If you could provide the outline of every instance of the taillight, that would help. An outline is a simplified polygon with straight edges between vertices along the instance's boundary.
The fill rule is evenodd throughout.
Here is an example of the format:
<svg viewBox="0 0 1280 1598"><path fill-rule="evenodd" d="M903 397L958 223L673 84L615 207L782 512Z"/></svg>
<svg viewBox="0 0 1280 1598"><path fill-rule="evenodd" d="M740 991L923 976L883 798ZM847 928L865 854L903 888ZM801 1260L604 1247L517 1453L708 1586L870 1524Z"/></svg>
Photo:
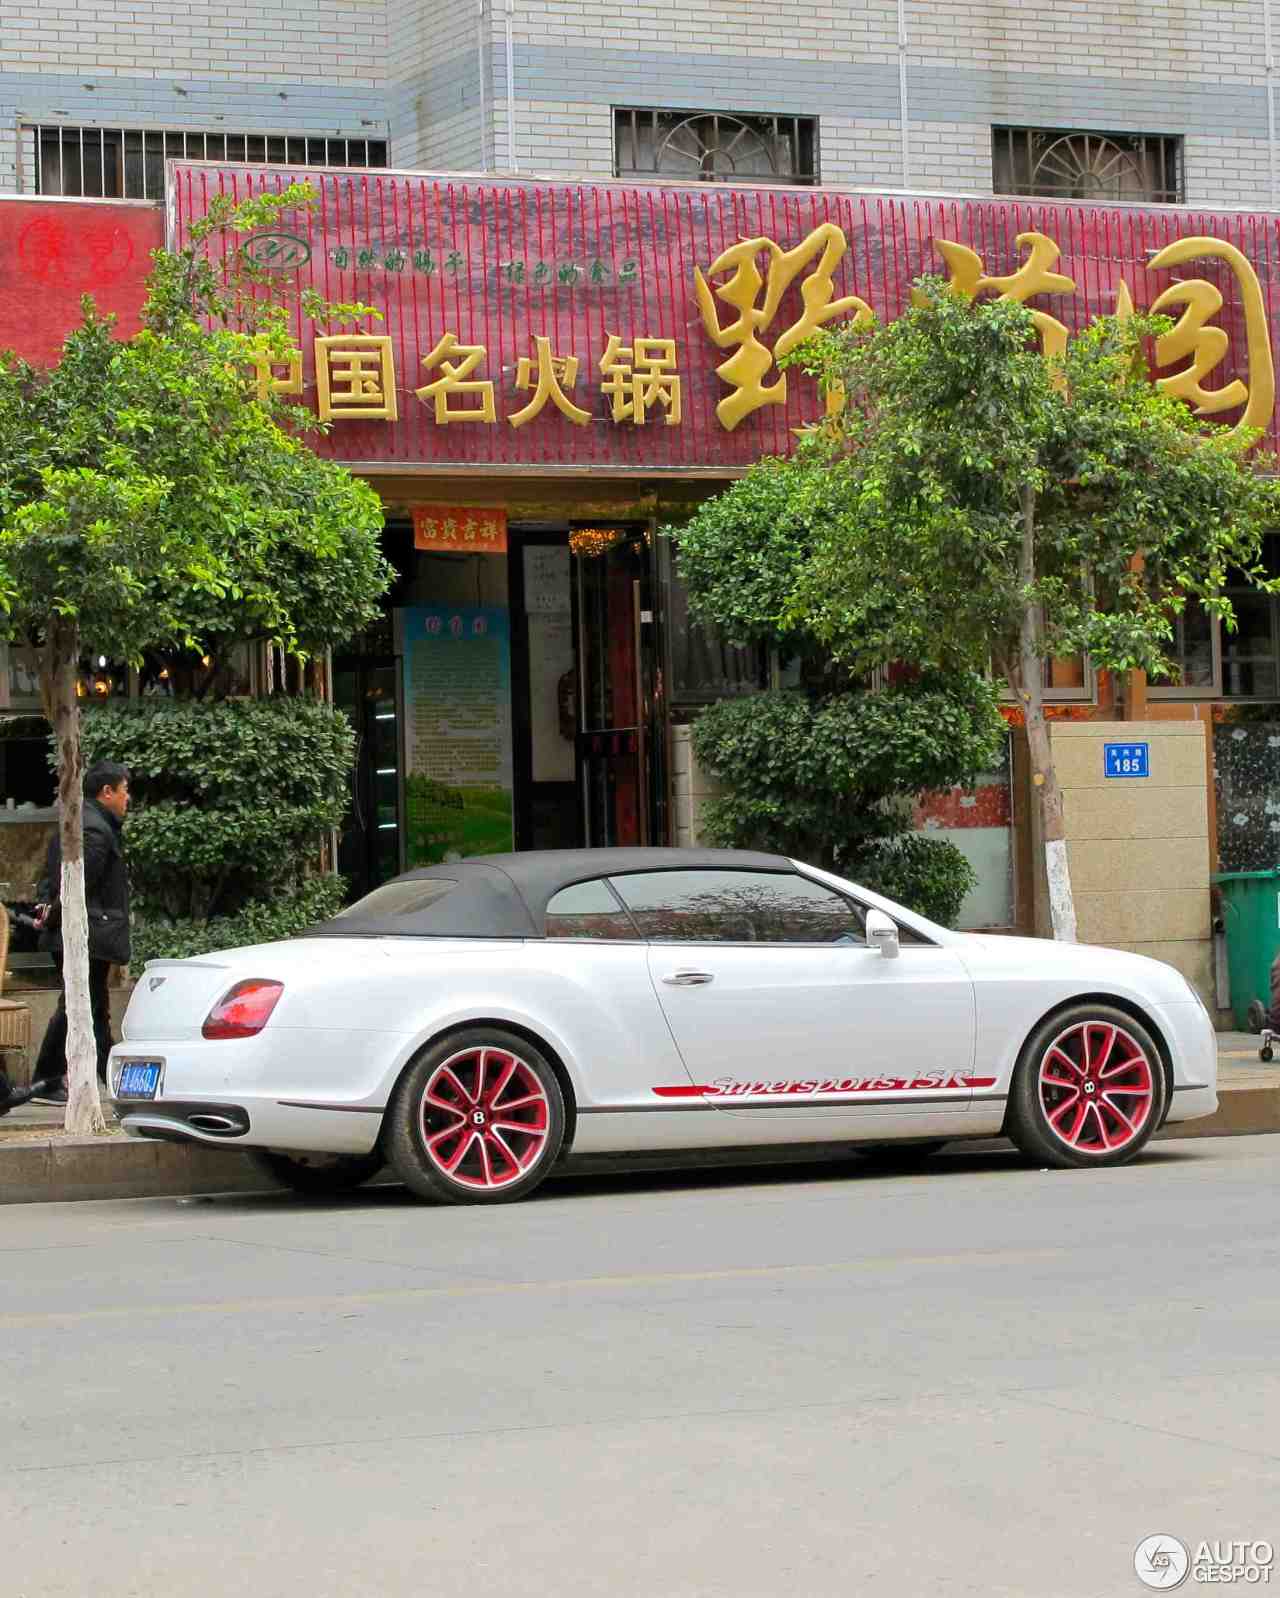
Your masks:
<svg viewBox="0 0 1280 1598"><path fill-rule="evenodd" d="M202 1034L205 1039L228 1039L255 1036L266 1025L283 991L283 983L261 979L247 979L236 984L227 991L210 1012L203 1025Z"/></svg>

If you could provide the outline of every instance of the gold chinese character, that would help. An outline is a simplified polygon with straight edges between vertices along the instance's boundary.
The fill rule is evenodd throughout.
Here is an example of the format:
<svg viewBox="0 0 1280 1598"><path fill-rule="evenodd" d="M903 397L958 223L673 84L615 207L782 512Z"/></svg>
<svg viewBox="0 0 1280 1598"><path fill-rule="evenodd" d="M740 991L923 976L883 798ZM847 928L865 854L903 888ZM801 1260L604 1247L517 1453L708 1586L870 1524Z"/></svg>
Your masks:
<svg viewBox="0 0 1280 1598"><path fill-rule="evenodd" d="M1056 242L1037 232L1024 232L1016 236L1017 247L1029 250L1027 258L1015 272L1006 276L986 276L982 258L970 248L946 239L934 241L948 268L948 288L969 302L984 292L995 292L999 299L1023 303L1040 293L1074 293L1075 285L1072 279L1052 270L1062 252ZM1065 351L1069 335L1068 330L1062 322L1045 312L1032 311L1032 319L1040 335L1042 351L1047 356L1060 355ZM912 301L917 307L925 302L921 290L913 290Z"/></svg>
<svg viewBox="0 0 1280 1598"><path fill-rule="evenodd" d="M398 414L391 340L389 336L348 334L315 338L315 351L318 409L321 420L397 420Z"/></svg>
<svg viewBox="0 0 1280 1598"><path fill-rule="evenodd" d="M474 421L492 423L496 421L493 383L489 380L470 380L487 355L486 346L462 346L453 333L446 332L422 362L424 369L430 371L439 366L441 376L417 389L416 396L425 403L430 399L434 406L434 419L437 424ZM449 408L450 395L473 395L479 397L480 407ZM462 360L455 362L454 356L461 356Z"/></svg>
<svg viewBox="0 0 1280 1598"><path fill-rule="evenodd" d="M611 415L615 422L630 421L637 425L644 424L648 408L659 403L665 411L666 426L678 425L682 418L681 378L676 374L677 353L675 339L637 338L631 347L623 347L619 334L609 334L607 348L599 363L600 372L605 376L603 391L612 403Z"/></svg>
<svg viewBox="0 0 1280 1598"><path fill-rule="evenodd" d="M1156 364L1163 367L1190 354L1193 364L1168 378L1157 379L1156 387L1193 405L1198 414L1211 414L1243 404L1245 410L1233 432L1252 431L1267 426L1274 411L1276 378L1262 290L1251 264L1238 248L1216 237L1191 237L1175 241L1158 252L1147 265L1153 270L1167 269L1198 258L1215 258L1228 264L1239 286L1245 323L1249 384L1237 379L1217 390L1206 390L1201 382L1227 355L1229 340L1225 331L1205 325L1224 303L1220 291L1204 278L1172 284L1160 294L1150 308L1154 314L1171 304L1186 306L1173 330L1156 341Z"/></svg>
<svg viewBox="0 0 1280 1598"><path fill-rule="evenodd" d="M695 292L705 329L718 348L738 347L736 353L716 368L718 375L735 390L717 404L717 415L726 430L733 431L745 417L764 405L786 403L787 381L783 372L772 385L763 382L775 359L791 351L831 319L853 312L855 322L870 317L870 307L856 295L834 299L834 274L847 248L846 236L837 225L826 222L786 253L774 241L762 237L741 241L722 252L704 274L695 267ZM778 337L771 351L758 337L771 323L790 284L821 251L819 262L800 287L804 314ZM720 327L716 297L737 311L737 319L726 327ZM732 269L732 277L712 292L707 280ZM763 273L756 258L763 252L769 256Z"/></svg>
<svg viewBox="0 0 1280 1598"><path fill-rule="evenodd" d="M265 403L270 393L286 395L299 395L303 393L303 377L302 356L300 352L294 352L285 360L275 360L264 354L256 356L251 361L255 371L257 396L260 402ZM287 375L278 375L274 368L286 365L288 369Z"/></svg>
<svg viewBox="0 0 1280 1598"><path fill-rule="evenodd" d="M591 419L589 413L572 402L563 390L574 388L580 364L576 356L559 357L552 354L550 339L544 336L535 336L536 362L536 388L532 399L523 407L510 415L508 419L513 427L519 428L542 412L549 400L575 425L587 425ZM516 387L523 389L534 387L534 361L527 357L520 357L517 368Z"/></svg>

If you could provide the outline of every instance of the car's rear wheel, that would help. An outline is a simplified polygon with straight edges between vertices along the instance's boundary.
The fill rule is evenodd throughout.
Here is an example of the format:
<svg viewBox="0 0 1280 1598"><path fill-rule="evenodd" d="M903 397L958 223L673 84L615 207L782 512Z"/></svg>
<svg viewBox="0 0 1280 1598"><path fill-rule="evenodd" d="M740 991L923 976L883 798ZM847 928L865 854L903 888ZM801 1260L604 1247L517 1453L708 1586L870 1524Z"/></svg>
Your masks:
<svg viewBox="0 0 1280 1598"><path fill-rule="evenodd" d="M311 1196L325 1196L353 1190L372 1178L384 1167L385 1161L381 1152L359 1155L324 1153L299 1153L261 1149L248 1151L253 1162L276 1181L298 1193Z"/></svg>
<svg viewBox="0 0 1280 1598"><path fill-rule="evenodd" d="M497 1027L458 1031L426 1051L401 1078L388 1109L383 1140L390 1165L406 1185L421 1196L453 1203L507 1203L527 1196L546 1178L564 1142L565 1108L560 1083L545 1056L527 1040Z"/></svg>
<svg viewBox="0 0 1280 1598"><path fill-rule="evenodd" d="M1134 1159L1163 1120L1167 1099L1167 1082L1160 1053L1149 1031L1131 1016L1110 1006L1089 1003L1075 1006L1045 1020L1028 1041L1013 1077L1008 1132L1022 1151L1040 1162L1059 1167L1116 1166Z"/></svg>

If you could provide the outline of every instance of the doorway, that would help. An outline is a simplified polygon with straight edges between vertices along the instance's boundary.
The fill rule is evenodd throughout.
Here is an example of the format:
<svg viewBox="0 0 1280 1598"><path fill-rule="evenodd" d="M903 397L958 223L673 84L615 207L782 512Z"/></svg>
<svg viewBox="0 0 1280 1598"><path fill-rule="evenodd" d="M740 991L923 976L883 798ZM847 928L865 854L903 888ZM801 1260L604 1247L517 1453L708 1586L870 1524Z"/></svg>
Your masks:
<svg viewBox="0 0 1280 1598"><path fill-rule="evenodd" d="M563 526L511 529L509 585L513 643L513 718L517 848L556 848L642 845L660 840L660 790L664 769L654 735L658 681L654 635L650 536L643 527L569 528Z"/></svg>
<svg viewBox="0 0 1280 1598"><path fill-rule="evenodd" d="M352 782L352 801L339 839L337 871L347 879L349 897L356 899L398 874L401 868L401 785L398 724L399 663L394 656L335 660L333 676L334 702L349 715L356 733L356 751Z"/></svg>

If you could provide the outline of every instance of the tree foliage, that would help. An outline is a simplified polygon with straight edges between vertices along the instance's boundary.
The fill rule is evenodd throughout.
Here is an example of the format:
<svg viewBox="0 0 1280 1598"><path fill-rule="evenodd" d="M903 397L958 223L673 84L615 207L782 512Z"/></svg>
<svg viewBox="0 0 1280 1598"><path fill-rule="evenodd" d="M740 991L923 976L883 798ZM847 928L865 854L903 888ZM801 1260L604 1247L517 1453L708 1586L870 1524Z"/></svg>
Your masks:
<svg viewBox="0 0 1280 1598"><path fill-rule="evenodd" d="M995 665L1024 712L1042 821L1055 934L1075 937L1062 808L1043 706L1043 660L1087 654L1097 668L1177 679L1170 651L1177 617L1193 598L1230 628L1235 620L1225 586L1243 581L1268 589L1261 539L1280 524L1280 491L1271 462L1251 453L1257 434L1206 422L1150 381L1145 344L1173 327L1161 317L1101 318L1052 360L1041 355L1033 313L1013 301L968 302L937 279L923 279L908 313L887 327L870 323L823 332L781 361L817 375L825 395L843 402L805 436L792 461L764 461L677 532L693 611L741 641L769 638L810 651L819 646L851 682L895 660L955 681ZM800 788L791 812L803 817L814 798ZM748 794L753 774L744 767L734 793ZM821 708L814 718L815 746L825 742ZM780 812L780 793L771 789L761 802ZM906 782L911 748L896 752Z"/></svg>
<svg viewBox="0 0 1280 1598"><path fill-rule="evenodd" d="M815 473L824 479L824 515L781 611L783 624L798 617L849 667L890 657L982 669L994 659L1015 679L1021 628L1029 606L1037 611L1037 651L1044 657L1088 653L1098 668L1169 674L1173 620L1193 595L1230 625L1234 617L1224 587L1232 570L1265 587L1260 540L1280 522L1280 491L1263 458L1248 455L1257 436L1203 422L1180 400L1157 389L1149 377L1143 341L1170 330L1167 318L1099 318L1054 361L1040 355L1032 313L1012 301L967 303L936 280L923 280L916 306L892 324L824 333L794 358L848 398L843 413L811 434L790 480L802 505ZM1033 519L1034 570L1028 583L1019 559L1028 509Z"/></svg>
<svg viewBox="0 0 1280 1598"><path fill-rule="evenodd" d="M803 691L777 691L713 704L700 715L691 730L695 753L723 791L704 808L703 831L717 844L774 850L842 871L940 921L953 922L975 876L958 850L944 840L910 838L910 794L967 782L998 760L1005 731L990 683L971 670L933 671L871 691L862 675L838 668L791 600L797 583L820 541L824 520L837 510L837 480L826 466L768 460L697 510L685 524L672 528L692 615L736 643L767 643L796 661Z"/></svg>
<svg viewBox="0 0 1280 1598"><path fill-rule="evenodd" d="M0 636L36 647L45 709L54 729L59 790L69 1042L69 1131L102 1128L93 1069L83 889L77 665L86 650L136 665L149 650L215 654L236 639L261 639L300 653L344 640L373 619L391 573L380 552L381 506L373 490L305 446L299 434L314 427L300 408L257 388L257 370L292 356L288 305L239 247L239 235L305 212L315 197L304 184L277 194L215 203L182 252L156 251L141 332L122 341L86 300L83 324L67 338L59 364L45 372L0 354ZM369 314L361 305L327 306L309 295L295 308L314 318L346 320ZM157 811L138 833L144 855L150 834L175 833L183 823L164 828ZM258 826L245 815L246 838ZM266 860L260 840L254 866Z"/></svg>

